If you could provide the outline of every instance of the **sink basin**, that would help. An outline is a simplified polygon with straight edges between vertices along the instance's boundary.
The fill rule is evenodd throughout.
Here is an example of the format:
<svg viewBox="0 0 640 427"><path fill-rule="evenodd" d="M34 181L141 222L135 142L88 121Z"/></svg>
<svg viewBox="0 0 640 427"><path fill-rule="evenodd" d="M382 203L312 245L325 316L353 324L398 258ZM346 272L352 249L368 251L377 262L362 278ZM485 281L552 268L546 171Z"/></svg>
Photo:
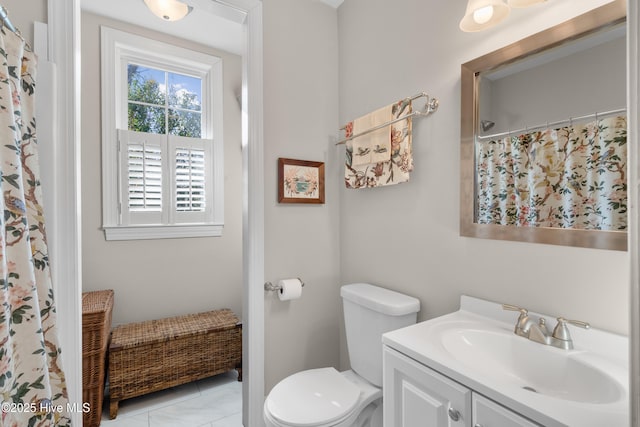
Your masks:
<svg viewBox="0 0 640 427"><path fill-rule="evenodd" d="M382 340L384 345L451 379L474 393L489 399L545 427L576 427L629 426L628 338L595 328L586 329L570 328L575 349L565 350L535 342L514 334L514 327L519 313L505 312L500 304L462 295L460 310L384 334ZM555 318L529 311L531 318L544 318L548 326L554 324ZM506 425L497 422L493 425Z"/></svg>
<svg viewBox="0 0 640 427"><path fill-rule="evenodd" d="M600 404L615 402L621 398L623 391L617 381L601 370L575 357L567 351L539 344L505 331L499 331L455 326L443 330L441 336L442 344L448 353L462 364L491 376L496 379L531 392L559 399L577 402Z"/></svg>

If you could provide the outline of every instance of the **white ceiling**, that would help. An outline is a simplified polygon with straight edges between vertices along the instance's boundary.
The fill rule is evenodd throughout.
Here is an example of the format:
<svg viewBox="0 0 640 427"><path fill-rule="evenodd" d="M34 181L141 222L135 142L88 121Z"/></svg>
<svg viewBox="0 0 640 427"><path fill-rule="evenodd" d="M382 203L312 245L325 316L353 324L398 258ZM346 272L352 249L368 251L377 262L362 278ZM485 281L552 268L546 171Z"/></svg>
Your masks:
<svg viewBox="0 0 640 427"><path fill-rule="evenodd" d="M157 31L240 55L243 50L243 29L244 13L238 11L213 0L181 0L193 7L193 11L182 20L173 22L167 22L163 21L151 13L142 0L81 0L81 10L90 12ZM339 7L345 0L318 0L334 8Z"/></svg>
<svg viewBox="0 0 640 427"><path fill-rule="evenodd" d="M155 16L146 6L142 0L81 0L81 10L90 12L157 31L240 55L243 49L243 30L242 25L244 14L211 0L188 0L184 2L194 7L193 11L180 21L166 22Z"/></svg>

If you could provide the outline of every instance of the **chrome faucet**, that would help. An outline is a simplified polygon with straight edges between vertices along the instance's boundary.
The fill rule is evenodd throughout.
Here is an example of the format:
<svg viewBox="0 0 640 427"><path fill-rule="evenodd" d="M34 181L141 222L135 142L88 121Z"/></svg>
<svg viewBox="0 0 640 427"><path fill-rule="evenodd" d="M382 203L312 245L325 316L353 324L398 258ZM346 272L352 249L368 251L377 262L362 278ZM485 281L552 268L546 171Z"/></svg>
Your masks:
<svg viewBox="0 0 640 427"><path fill-rule="evenodd" d="M532 323L529 332L528 339L540 343L547 345L550 345L551 336L549 331L546 326L545 319L543 318L539 318L538 323Z"/></svg>
<svg viewBox="0 0 640 427"><path fill-rule="evenodd" d="M503 304L502 308L506 310L515 311L520 311L514 330L515 334L545 345L549 345L567 350L573 349L573 344L567 324L568 323L587 329L591 326L585 322L572 320L568 320L562 317L557 318L558 322L551 334L546 326L546 320L542 317L538 318L536 323L529 315L527 309L509 304Z"/></svg>
<svg viewBox="0 0 640 427"><path fill-rule="evenodd" d="M508 304L503 304L502 307L505 310L515 311L519 311L520 313L515 326L514 330L514 334L528 338L529 334L529 330L531 325L531 321L528 315L528 310L524 308L519 307Z"/></svg>
<svg viewBox="0 0 640 427"><path fill-rule="evenodd" d="M567 323L586 329L590 329L590 323L574 320L568 320L558 316L557 320L557 324L553 331L551 345L560 348L567 350L573 349L573 342L570 335L569 330L567 327Z"/></svg>

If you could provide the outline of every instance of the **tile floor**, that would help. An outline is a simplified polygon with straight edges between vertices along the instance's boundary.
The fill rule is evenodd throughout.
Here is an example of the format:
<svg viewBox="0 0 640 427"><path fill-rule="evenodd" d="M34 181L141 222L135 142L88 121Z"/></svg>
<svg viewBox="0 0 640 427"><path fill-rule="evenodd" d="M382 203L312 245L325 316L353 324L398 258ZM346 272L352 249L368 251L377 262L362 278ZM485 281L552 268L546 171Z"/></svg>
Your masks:
<svg viewBox="0 0 640 427"><path fill-rule="evenodd" d="M118 414L115 420L109 420L109 408L108 397L105 396L101 426L108 427L242 427L242 383L237 381L237 376L234 370L220 375L136 398L128 399L120 402Z"/></svg>

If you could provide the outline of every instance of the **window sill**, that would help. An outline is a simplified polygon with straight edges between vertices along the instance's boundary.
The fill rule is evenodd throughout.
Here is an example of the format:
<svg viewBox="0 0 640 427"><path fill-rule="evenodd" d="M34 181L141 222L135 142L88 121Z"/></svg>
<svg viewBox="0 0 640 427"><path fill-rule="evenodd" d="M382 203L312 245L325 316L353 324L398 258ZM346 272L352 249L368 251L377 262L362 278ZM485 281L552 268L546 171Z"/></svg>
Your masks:
<svg viewBox="0 0 640 427"><path fill-rule="evenodd" d="M224 228L224 224L181 224L179 225L157 225L147 226L143 225L131 226L104 226L105 238L108 241L133 240L165 239L180 238L211 237L220 237Z"/></svg>

